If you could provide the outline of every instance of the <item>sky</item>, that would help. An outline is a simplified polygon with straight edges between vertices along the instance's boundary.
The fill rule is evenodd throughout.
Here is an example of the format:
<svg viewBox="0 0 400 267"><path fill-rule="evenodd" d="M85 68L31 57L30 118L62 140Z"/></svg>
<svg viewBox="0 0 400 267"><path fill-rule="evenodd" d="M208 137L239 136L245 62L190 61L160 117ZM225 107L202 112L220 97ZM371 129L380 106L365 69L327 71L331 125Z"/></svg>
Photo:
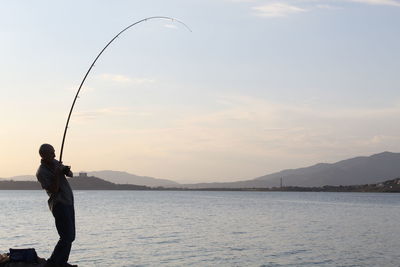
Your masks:
<svg viewBox="0 0 400 267"><path fill-rule="evenodd" d="M110 39L125 27L138 20L153 16L170 16L185 22L192 32L176 22L165 20L151 20L137 25L119 37L101 56L86 81L73 111L65 143L63 162L75 171L113 170L183 182L235 181L254 178L277 171L308 166L321 162L330 163L357 156L366 156L385 151L400 152L400 14L400 0L199 0L97 1L3 0L0 11L0 124L0 177L6 178L19 175L34 175L40 162L38 148L43 143L53 144L58 156L68 113L81 80L95 57Z"/></svg>

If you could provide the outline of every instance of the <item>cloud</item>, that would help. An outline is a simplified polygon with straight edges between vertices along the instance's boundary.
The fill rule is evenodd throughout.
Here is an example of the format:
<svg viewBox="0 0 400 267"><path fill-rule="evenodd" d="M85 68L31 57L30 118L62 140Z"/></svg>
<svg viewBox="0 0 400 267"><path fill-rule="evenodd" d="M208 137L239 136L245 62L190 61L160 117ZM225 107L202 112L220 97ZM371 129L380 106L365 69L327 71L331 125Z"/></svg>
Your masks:
<svg viewBox="0 0 400 267"><path fill-rule="evenodd" d="M277 153L314 153L323 154L333 150L340 154L340 150L357 149L362 150L368 148L380 147L382 151L388 148L400 139L396 135L400 128L392 123L400 114L400 108L396 107L381 109L328 109L318 106L308 106L271 103L263 100L246 97L230 97L224 99L226 105L224 109L218 112L208 113L195 116L188 116L179 123L177 129L182 129L198 137L199 141L188 147L197 148L203 150L207 148L211 150L218 147L231 153L257 154L266 156L273 151ZM181 140L186 140L182 136Z"/></svg>
<svg viewBox="0 0 400 267"><path fill-rule="evenodd" d="M84 85L81 90L81 92L92 92L96 90L95 88L86 86ZM71 86L70 87L66 87L66 90L72 92L77 92L78 88L79 87L75 87Z"/></svg>
<svg viewBox="0 0 400 267"><path fill-rule="evenodd" d="M351 0L349 1L356 2L365 4L374 5L380 5L395 6L400 7L400 1L394 0Z"/></svg>
<svg viewBox="0 0 400 267"><path fill-rule="evenodd" d="M183 173L190 177L194 172L204 177L242 177L266 173L290 167L300 167L322 161L334 161L358 155L367 155L387 150L391 151L400 149L400 138L397 134L400 130L400 125L392 124L400 115L400 106L384 109L363 109L353 108L345 110L338 108L329 108L315 105L311 106L283 103L279 104L260 99L244 96L226 96L216 100L220 103L220 110L208 111L202 110L194 113L184 112L184 116L175 116L164 127L140 128L130 129L123 133L115 132L114 136L126 135L130 139L124 143L136 150L138 160L145 155L148 160L158 162L162 165L167 161L169 166L164 166L163 171L169 169L173 174L173 168L184 167ZM169 120L165 116L160 121Z"/></svg>
<svg viewBox="0 0 400 267"><path fill-rule="evenodd" d="M114 108L104 108L102 109L87 111L76 112L72 118L73 121L76 122L80 123L85 122L89 120L93 120L100 116L112 115L117 113L121 110L120 109Z"/></svg>
<svg viewBox="0 0 400 267"><path fill-rule="evenodd" d="M122 83L130 82L131 80L132 79L128 77L123 75L115 74L102 74L101 77L102 79L111 81L115 82Z"/></svg>
<svg viewBox="0 0 400 267"><path fill-rule="evenodd" d="M399 124L394 123L400 115L400 105L384 108L371 109L330 107L317 104L304 105L289 103L278 103L259 98L237 95L214 96L218 109L171 109L167 107L113 108L95 110L80 113L78 118L92 120L102 116L122 117L119 124L110 123L110 117L106 118L106 127L100 123L98 128L88 127L86 133L100 138L91 144L94 146L102 140L113 140L103 144L102 151L118 154L119 160L126 163L127 169L134 162L136 168L147 175L179 178L189 177L195 179L194 175L200 177L219 178L249 178L290 167L302 167L322 161L333 162L337 160L384 151L400 151ZM115 153L117 147L123 149L120 153ZM101 128L101 136L96 135ZM180 170L178 175L176 169Z"/></svg>
<svg viewBox="0 0 400 267"><path fill-rule="evenodd" d="M273 3L255 7L253 7L253 10L256 10L258 16L267 17L285 17L289 15L299 13L306 12L307 10L290 4L275 2L277 3Z"/></svg>
<svg viewBox="0 0 400 267"><path fill-rule="evenodd" d="M164 27L173 29L177 29L178 27L174 24L165 24Z"/></svg>
<svg viewBox="0 0 400 267"><path fill-rule="evenodd" d="M315 7L319 9L328 9L333 10L344 9L338 6L334 6L327 4L317 4Z"/></svg>
<svg viewBox="0 0 400 267"><path fill-rule="evenodd" d="M334 10L341 9L345 8L339 4L342 3L357 3L369 5L376 5L393 6L400 7L400 0L338 0L334 1L312 0L303 0L299 1L287 0L282 1L278 0L272 3L262 4L262 0L254 0L250 1L244 0L229 0L232 2L242 2L253 3L252 9L257 12L254 14L260 17L274 18L287 17L291 15L313 11L320 9L327 9ZM300 2L302 6L297 6Z"/></svg>
<svg viewBox="0 0 400 267"><path fill-rule="evenodd" d="M126 83L141 84L154 83L155 81L154 79L146 78L133 78L123 75L119 74L115 74L105 73L100 75L100 78L106 81L109 81L119 83Z"/></svg>
<svg viewBox="0 0 400 267"><path fill-rule="evenodd" d="M141 112L136 111L131 108L127 107L107 107L109 108L105 108L93 110L77 112L73 114L72 120L75 122L79 123L83 123L89 121L94 120L100 117L111 116L120 116L118 117L132 115L137 117L138 116L148 116L149 114L148 112L140 111Z"/></svg>
<svg viewBox="0 0 400 267"><path fill-rule="evenodd" d="M242 3L257 2L257 0L226 0L230 2Z"/></svg>

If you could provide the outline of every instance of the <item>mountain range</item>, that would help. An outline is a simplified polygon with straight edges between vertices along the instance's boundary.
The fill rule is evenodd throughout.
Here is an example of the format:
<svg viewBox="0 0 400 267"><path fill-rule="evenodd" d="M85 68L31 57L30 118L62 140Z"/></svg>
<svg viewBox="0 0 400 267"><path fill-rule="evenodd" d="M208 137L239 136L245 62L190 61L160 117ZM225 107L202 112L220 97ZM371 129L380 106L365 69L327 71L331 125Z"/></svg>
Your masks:
<svg viewBox="0 0 400 267"><path fill-rule="evenodd" d="M131 184L142 185L152 187L178 187L181 185L178 183L170 180L164 179L155 178L146 176L139 176L125 172L117 171L106 170L102 171L93 171L87 172L89 176L99 177L99 178L118 184Z"/></svg>
<svg viewBox="0 0 400 267"><path fill-rule="evenodd" d="M317 187L327 185L337 186L340 185L350 185L378 183L383 181L400 177L400 153L384 152L367 157L357 157L333 163L320 163L309 167L294 169L289 169L259 177L254 179L236 182L220 183L204 183L185 185L191 188L244 188L279 187L282 178L283 186Z"/></svg>
<svg viewBox="0 0 400 267"><path fill-rule="evenodd" d="M335 163L319 163L315 165L303 168L282 170L282 171L247 180L236 182L212 183L184 184L180 184L170 180L143 176L139 176L125 172L113 171L112 170L87 172L89 176L95 176L116 184L132 184L153 187L166 187L207 188L250 188L279 187L282 179L283 186L317 187L327 185L337 186L338 185L350 185L378 183L383 181L400 177L400 153L384 152L366 157L357 157L340 161ZM16 181L23 181L36 180L36 177L27 175L29 176L18 176L7 178Z"/></svg>
<svg viewBox="0 0 400 267"><path fill-rule="evenodd" d="M73 190L151 190L151 187L141 186L129 184L117 184L106 181L96 177L90 176L83 177L77 176L76 177L69 179L69 183ZM0 190L42 190L41 185L36 181L13 181L7 180L1 181L0 179Z"/></svg>

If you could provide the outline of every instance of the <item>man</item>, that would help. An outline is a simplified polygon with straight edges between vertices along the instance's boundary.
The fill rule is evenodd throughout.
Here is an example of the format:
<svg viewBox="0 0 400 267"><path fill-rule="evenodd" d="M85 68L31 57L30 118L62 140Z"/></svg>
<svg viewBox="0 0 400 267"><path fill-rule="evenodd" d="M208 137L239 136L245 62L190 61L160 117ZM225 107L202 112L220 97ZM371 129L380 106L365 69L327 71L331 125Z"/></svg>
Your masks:
<svg viewBox="0 0 400 267"><path fill-rule="evenodd" d="M75 238L75 225L74 200L72 190L65 176L74 177L69 166L65 166L60 162L55 159L55 151L52 145L46 144L40 145L39 153L41 157L41 164L37 171L36 176L43 189L45 189L49 197L48 204L51 211L54 217L57 230L60 238L54 249L53 253L46 263L45 267L72 267L78 265L72 265L68 263L68 260L72 244Z"/></svg>

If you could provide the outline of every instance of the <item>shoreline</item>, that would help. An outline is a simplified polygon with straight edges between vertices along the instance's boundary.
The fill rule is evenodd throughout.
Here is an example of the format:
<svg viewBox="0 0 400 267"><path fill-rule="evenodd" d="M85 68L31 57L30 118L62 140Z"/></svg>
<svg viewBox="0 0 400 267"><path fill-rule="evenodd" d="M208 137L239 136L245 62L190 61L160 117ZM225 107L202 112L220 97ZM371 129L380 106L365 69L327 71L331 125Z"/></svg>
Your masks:
<svg viewBox="0 0 400 267"><path fill-rule="evenodd" d="M400 193L400 178L398 178L375 184L354 185L342 186L343 185L335 186L326 185L319 187L284 186L280 187L262 188L211 188L200 188L178 187L153 187L128 184L115 184L96 177L91 177L83 178L75 177L68 180L73 190L85 190L124 191L194 191L232 191L255 192L364 192L387 193ZM38 182L34 181L17 181L7 180L5 181L0 181L0 190L43 190Z"/></svg>

